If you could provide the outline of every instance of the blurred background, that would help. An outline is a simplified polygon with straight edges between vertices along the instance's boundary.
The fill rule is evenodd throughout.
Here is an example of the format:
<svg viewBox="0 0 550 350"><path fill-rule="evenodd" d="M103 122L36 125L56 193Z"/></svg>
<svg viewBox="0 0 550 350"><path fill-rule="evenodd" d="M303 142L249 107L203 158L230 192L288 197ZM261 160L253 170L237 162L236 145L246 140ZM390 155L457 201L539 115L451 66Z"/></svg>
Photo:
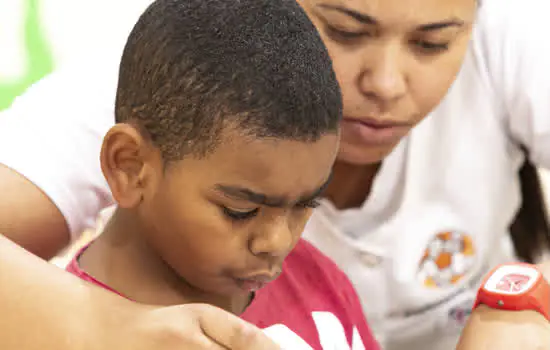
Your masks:
<svg viewBox="0 0 550 350"><path fill-rule="evenodd" d="M84 70L98 70L102 68L93 64L99 56L115 50L119 50L125 38L123 34L129 31L139 15L150 2L150 0L96 0L92 1L72 0L0 0L0 111L9 107L15 97L19 95L30 85L54 70L69 64L81 64Z"/></svg>
<svg viewBox="0 0 550 350"><path fill-rule="evenodd" d="M152 0L95 0L91 1L73 0L0 0L0 113L11 105L16 97L23 93L32 84L56 70L69 65L78 65L80 70L97 71L103 69L101 64L103 55L119 54L129 32L139 16ZM59 265L64 265L77 249L97 233L91 231L85 233L81 241L75 242L74 246L53 262ZM103 222L98 222L99 231Z"/></svg>

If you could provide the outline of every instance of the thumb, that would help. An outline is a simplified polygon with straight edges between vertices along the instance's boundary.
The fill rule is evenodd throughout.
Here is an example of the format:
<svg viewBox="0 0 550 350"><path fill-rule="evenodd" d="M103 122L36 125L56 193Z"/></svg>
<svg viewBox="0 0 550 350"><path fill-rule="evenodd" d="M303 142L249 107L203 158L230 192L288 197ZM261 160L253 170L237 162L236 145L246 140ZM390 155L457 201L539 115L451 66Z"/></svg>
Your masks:
<svg viewBox="0 0 550 350"><path fill-rule="evenodd" d="M282 349L257 327L223 310L213 306L204 304L194 304L193 308L201 328L206 336L222 346L234 350L255 350L259 349L266 350L280 350Z"/></svg>

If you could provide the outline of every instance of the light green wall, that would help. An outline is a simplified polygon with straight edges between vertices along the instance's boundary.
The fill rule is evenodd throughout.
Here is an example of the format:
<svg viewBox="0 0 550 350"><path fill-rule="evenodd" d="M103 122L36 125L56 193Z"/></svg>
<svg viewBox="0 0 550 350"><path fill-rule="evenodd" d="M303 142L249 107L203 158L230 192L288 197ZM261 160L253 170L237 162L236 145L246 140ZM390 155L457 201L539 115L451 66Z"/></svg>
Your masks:
<svg viewBox="0 0 550 350"><path fill-rule="evenodd" d="M26 72L16 80L4 81L0 78L0 111L10 106L14 99L26 90L32 84L52 71L54 66L52 51L42 30L40 24L40 11L39 0L18 0L24 2L25 8L23 16L24 26L23 34L20 39L26 55L28 63ZM2 48L0 46L0 53Z"/></svg>

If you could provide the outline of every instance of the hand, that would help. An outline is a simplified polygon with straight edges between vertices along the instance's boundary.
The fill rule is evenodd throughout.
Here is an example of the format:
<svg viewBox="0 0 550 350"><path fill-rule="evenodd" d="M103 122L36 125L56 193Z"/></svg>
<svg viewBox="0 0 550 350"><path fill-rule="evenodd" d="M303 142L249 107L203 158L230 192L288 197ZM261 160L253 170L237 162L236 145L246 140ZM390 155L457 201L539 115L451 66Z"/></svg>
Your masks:
<svg viewBox="0 0 550 350"><path fill-rule="evenodd" d="M540 314L534 311L508 311L492 309L482 305L472 312L463 331L458 345L456 350L491 350L495 349L502 350L550 350L550 322Z"/></svg>
<svg viewBox="0 0 550 350"><path fill-rule="evenodd" d="M257 328L222 310L208 305L187 305L163 308L134 303L100 287L92 285L33 256L0 234L0 350L41 350L45 349L66 350L189 350L252 349L281 350Z"/></svg>
<svg viewBox="0 0 550 350"><path fill-rule="evenodd" d="M186 305L158 308L142 307L128 315L127 323L114 325L104 324L107 336L106 343L96 349L139 350L219 350L223 349L246 350L281 350L278 346L267 337L261 330L231 314L213 306L202 304L190 304ZM118 319L117 324L122 320Z"/></svg>

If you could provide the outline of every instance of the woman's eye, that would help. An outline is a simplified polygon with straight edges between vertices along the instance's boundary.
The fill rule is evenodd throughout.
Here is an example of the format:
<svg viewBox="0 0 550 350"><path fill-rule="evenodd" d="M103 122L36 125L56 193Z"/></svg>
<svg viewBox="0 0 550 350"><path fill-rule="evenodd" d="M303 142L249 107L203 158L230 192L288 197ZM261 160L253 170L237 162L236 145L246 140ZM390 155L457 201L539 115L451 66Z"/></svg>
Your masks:
<svg viewBox="0 0 550 350"><path fill-rule="evenodd" d="M358 32L342 30L331 26L326 26L326 30L328 34L333 40L341 42L347 42L355 40L369 35L369 33L364 31Z"/></svg>
<svg viewBox="0 0 550 350"><path fill-rule="evenodd" d="M449 47L449 43L437 43L426 41L421 40L417 40L412 43L415 45L421 50L427 53L437 53L447 51Z"/></svg>
<svg viewBox="0 0 550 350"><path fill-rule="evenodd" d="M254 209L249 211L241 211L230 209L224 206L222 209L225 215L231 219L234 220L245 220L254 217L258 213L259 209L259 208Z"/></svg>

